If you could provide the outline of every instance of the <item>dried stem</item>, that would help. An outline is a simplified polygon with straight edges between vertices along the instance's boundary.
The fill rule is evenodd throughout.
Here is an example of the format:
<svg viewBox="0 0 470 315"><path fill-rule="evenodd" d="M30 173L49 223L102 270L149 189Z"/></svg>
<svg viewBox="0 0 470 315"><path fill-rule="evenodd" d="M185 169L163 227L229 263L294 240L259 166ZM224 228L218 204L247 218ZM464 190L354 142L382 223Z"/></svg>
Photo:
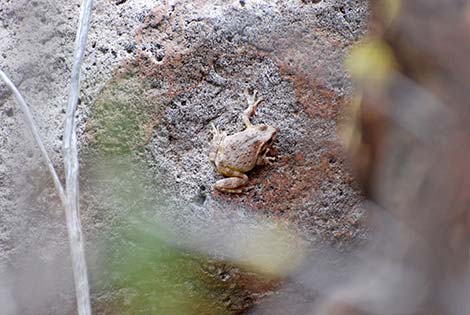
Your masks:
<svg viewBox="0 0 470 315"><path fill-rule="evenodd" d="M89 288L87 274L87 269L80 221L79 196L79 172L78 149L75 120L75 115L78 102L80 87L80 71L84 56L91 16L92 0L83 0L75 43L74 62L71 75L69 99L66 113L66 117L64 137L64 162L66 177L66 191L68 204L66 208L66 216L70 242L77 302L78 315L87 315L91 314L91 309L89 295Z"/></svg>
<svg viewBox="0 0 470 315"><path fill-rule="evenodd" d="M56 172L52 162L46 150L39 134L37 126L34 120L31 112L24 99L16 87L4 72L0 69L0 78L6 83L7 87L11 90L15 97L18 104L26 119L27 125L30 129L37 144L45 161L50 173L51 173L55 187L57 190L62 203L65 207L66 203L66 196L63 187L59 178Z"/></svg>

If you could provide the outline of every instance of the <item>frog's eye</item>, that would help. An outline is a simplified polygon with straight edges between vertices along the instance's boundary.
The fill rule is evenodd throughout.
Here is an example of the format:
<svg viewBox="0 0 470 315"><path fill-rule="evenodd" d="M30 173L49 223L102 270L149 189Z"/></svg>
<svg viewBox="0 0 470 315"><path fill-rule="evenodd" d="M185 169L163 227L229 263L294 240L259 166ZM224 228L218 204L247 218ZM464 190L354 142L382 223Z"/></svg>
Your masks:
<svg viewBox="0 0 470 315"><path fill-rule="evenodd" d="M267 128L267 126L263 124L259 125L259 130L261 131L265 131Z"/></svg>

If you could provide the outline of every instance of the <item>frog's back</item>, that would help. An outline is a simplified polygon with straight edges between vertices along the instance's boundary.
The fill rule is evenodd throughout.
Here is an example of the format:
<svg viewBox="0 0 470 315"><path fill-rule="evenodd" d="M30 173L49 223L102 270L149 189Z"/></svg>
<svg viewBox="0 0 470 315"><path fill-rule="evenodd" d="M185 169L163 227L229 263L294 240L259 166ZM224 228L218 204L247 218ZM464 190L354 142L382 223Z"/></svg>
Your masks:
<svg viewBox="0 0 470 315"><path fill-rule="evenodd" d="M226 137L221 144L221 151L219 148L219 153L218 160L231 169L241 172L247 172L253 169L256 165L256 163L259 146L256 135L245 131Z"/></svg>

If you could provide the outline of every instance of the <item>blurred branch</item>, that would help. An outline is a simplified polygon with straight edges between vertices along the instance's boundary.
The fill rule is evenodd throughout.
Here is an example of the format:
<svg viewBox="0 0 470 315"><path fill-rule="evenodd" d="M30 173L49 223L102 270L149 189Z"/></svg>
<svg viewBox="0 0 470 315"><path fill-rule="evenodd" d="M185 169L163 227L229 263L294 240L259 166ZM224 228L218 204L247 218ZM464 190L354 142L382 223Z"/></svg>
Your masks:
<svg viewBox="0 0 470 315"><path fill-rule="evenodd" d="M66 196L62 185L58 176L56 172L53 164L46 150L39 134L38 129L31 112L24 99L14 84L2 70L0 70L0 75L1 79L5 82L8 88L12 91L21 110L25 116L27 124L30 129L37 144L46 162L48 168L53 178L54 185L57 190L62 203L65 207L66 203Z"/></svg>
<svg viewBox="0 0 470 315"><path fill-rule="evenodd" d="M80 221L79 210L79 172L78 149L75 120L75 115L78 102L80 87L80 71L84 56L91 16L92 4L93 0L84 0L82 4L75 44L74 61L71 77L69 98L67 107L64 137L64 162L66 177L66 188L68 204L66 208L66 217L70 243L77 301L78 314L83 315L91 314L87 273L87 269L84 251L83 238Z"/></svg>

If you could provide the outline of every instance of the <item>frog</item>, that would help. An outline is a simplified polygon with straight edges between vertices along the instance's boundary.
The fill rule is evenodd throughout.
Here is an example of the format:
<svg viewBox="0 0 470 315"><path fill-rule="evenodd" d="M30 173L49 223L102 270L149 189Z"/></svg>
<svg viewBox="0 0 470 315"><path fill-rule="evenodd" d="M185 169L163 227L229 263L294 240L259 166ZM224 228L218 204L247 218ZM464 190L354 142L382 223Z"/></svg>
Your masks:
<svg viewBox="0 0 470 315"><path fill-rule="evenodd" d="M265 124L252 124L250 120L256 112L258 105L265 100L257 95L259 91L255 90L251 93L246 89L244 93L248 106L243 112L241 117L246 129L228 136L226 132L222 132L213 124L211 124L213 137L209 153L209 159L215 166L217 171L226 177L217 181L212 188L221 192L238 194L243 192L247 185L249 177L245 174L252 170L257 166L271 164L276 158L272 156L267 156L278 133L278 129L272 126Z"/></svg>

